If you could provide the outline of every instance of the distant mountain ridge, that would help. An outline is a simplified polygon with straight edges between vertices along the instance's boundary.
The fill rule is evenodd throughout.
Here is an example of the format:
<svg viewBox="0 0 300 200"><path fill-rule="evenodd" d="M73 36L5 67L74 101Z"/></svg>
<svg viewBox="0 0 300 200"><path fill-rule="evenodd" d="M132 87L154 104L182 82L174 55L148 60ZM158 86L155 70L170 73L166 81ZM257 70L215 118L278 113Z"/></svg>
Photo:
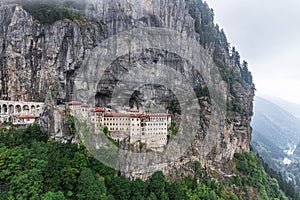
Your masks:
<svg viewBox="0 0 300 200"><path fill-rule="evenodd" d="M279 147L283 149L290 144L298 144L300 133L300 123L299 119L284 109L268 100L260 97L256 97L254 103L254 116L252 121L252 125L254 130L254 138L258 134L262 134Z"/></svg>
<svg viewBox="0 0 300 200"><path fill-rule="evenodd" d="M279 106L293 115L297 118L300 119L300 105L286 100L278 97L263 97L265 98L277 105Z"/></svg>
<svg viewBox="0 0 300 200"><path fill-rule="evenodd" d="M300 192L300 146L299 142L300 136L300 114L300 105L294 104L282 99L271 97L270 98L256 97L254 103L254 114L252 122L253 131L252 136L251 145L254 151L259 154L270 167L281 173L284 178L294 184L297 191Z"/></svg>

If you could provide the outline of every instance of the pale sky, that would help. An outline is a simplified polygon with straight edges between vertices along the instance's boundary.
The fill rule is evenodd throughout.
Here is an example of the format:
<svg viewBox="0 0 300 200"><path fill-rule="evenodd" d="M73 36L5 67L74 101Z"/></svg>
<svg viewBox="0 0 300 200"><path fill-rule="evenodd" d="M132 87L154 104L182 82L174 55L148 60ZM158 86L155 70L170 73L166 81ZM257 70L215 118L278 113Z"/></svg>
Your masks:
<svg viewBox="0 0 300 200"><path fill-rule="evenodd" d="M280 97L292 102L300 104L300 0L289 0L285 1L279 0L205 0L214 11L215 15L215 23L218 23L221 28L223 28L231 45L236 47L241 56L241 60L245 60L249 63L249 67L252 73L257 90L256 94L261 95L275 96Z"/></svg>

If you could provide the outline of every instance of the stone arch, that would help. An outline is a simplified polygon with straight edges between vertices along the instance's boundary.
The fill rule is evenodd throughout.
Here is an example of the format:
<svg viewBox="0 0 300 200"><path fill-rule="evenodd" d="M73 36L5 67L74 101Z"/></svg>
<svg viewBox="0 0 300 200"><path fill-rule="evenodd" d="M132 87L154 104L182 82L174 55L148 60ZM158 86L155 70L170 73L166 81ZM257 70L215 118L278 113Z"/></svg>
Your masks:
<svg viewBox="0 0 300 200"><path fill-rule="evenodd" d="M35 105L31 105L30 110L31 108L31 113L35 113L36 112L36 108Z"/></svg>
<svg viewBox="0 0 300 200"><path fill-rule="evenodd" d="M21 106L20 105L16 105L15 108L15 112L16 114L20 114L22 110Z"/></svg>
<svg viewBox="0 0 300 200"><path fill-rule="evenodd" d="M37 105L36 107L36 111L39 115L40 111L40 105Z"/></svg>
<svg viewBox="0 0 300 200"><path fill-rule="evenodd" d="M6 104L3 104L3 114L7 114L8 109Z"/></svg>
<svg viewBox="0 0 300 200"><path fill-rule="evenodd" d="M8 111L9 109L9 112L8 114L14 114L14 105L10 104L9 107Z"/></svg>
<svg viewBox="0 0 300 200"><path fill-rule="evenodd" d="M29 112L29 106L28 105L24 105L23 108L23 112L28 114Z"/></svg>

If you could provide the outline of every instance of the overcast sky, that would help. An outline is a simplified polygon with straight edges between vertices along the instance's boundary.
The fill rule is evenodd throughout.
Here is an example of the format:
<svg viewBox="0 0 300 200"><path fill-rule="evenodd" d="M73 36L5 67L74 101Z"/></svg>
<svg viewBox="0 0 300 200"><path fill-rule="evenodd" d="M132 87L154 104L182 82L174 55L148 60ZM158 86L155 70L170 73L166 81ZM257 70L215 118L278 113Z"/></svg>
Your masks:
<svg viewBox="0 0 300 200"><path fill-rule="evenodd" d="M242 60L246 60L253 75L257 90L256 94L261 95L277 96L296 103L300 104L300 0L289 0L285 1L279 0L206 0L210 7L213 8L215 15L215 23L218 23L224 30L229 41L240 53Z"/></svg>

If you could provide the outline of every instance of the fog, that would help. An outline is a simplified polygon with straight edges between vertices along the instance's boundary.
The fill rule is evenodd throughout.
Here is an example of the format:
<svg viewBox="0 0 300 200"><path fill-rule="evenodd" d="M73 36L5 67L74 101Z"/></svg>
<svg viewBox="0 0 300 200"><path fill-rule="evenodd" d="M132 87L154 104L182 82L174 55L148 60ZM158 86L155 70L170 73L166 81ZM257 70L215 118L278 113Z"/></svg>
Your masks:
<svg viewBox="0 0 300 200"><path fill-rule="evenodd" d="M230 43L240 52L242 59L248 61L250 70L252 71L257 90L257 94L281 97L290 101L300 104L300 62L299 58L300 50L300 1L296 0L283 1L275 0L218 0L207 0L208 5L214 10L215 16L215 22L219 24L224 30Z"/></svg>

